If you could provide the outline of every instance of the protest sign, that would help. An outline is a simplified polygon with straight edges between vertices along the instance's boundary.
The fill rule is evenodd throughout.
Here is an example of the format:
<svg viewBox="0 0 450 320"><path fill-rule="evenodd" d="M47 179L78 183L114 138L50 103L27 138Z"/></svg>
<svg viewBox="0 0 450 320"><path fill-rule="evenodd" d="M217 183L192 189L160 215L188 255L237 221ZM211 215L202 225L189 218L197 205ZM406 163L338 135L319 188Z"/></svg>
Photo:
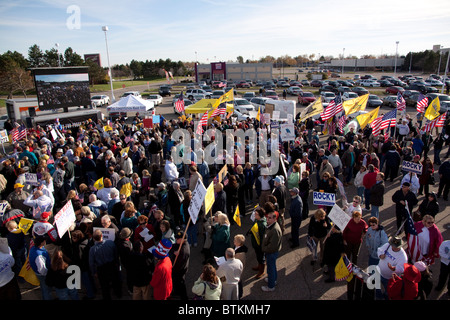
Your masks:
<svg viewBox="0 0 450 320"><path fill-rule="evenodd" d="M195 224L197 220L199 212L203 204L204 199L207 191L203 184L201 180L198 180L195 188L192 194L192 198L188 209L189 214L192 220L192 223Z"/></svg>
<svg viewBox="0 0 450 320"><path fill-rule="evenodd" d="M28 185L38 186L38 183L37 174L33 173L25 173L25 183Z"/></svg>
<svg viewBox="0 0 450 320"><path fill-rule="evenodd" d="M280 132L281 139L283 142L286 141L291 141L295 140L295 128L293 123L289 123L291 124L281 124L280 129L281 129Z"/></svg>
<svg viewBox="0 0 450 320"><path fill-rule="evenodd" d="M54 224L56 225L59 237L62 238L62 237L65 233L72 225L75 222L76 218L74 210L72 204L71 200L69 200L54 217Z"/></svg>
<svg viewBox="0 0 450 320"><path fill-rule="evenodd" d="M214 186L214 182L211 182L207 189L207 191L205 197L205 215L209 212L213 205L215 200Z"/></svg>
<svg viewBox="0 0 450 320"><path fill-rule="evenodd" d="M8 135L7 130L1 130L0 133L0 143L4 143L9 142L9 138Z"/></svg>
<svg viewBox="0 0 450 320"><path fill-rule="evenodd" d="M334 193L314 192L313 193L313 204L315 205L334 206L336 201L336 196Z"/></svg>
<svg viewBox="0 0 450 320"><path fill-rule="evenodd" d="M0 203L0 217L4 215L7 205L7 203Z"/></svg>
<svg viewBox="0 0 450 320"><path fill-rule="evenodd" d="M340 228L341 231L343 231L350 220L352 218L342 210L339 206L335 204L329 213L328 216L333 223Z"/></svg>
<svg viewBox="0 0 450 320"><path fill-rule="evenodd" d="M418 163L411 162L407 161L403 161L402 166L402 170L404 171L413 172L417 174L422 174L422 170L423 168L422 164Z"/></svg>
<svg viewBox="0 0 450 320"><path fill-rule="evenodd" d="M102 228L94 227L93 229L94 233L96 230L100 230L102 232L103 236L103 240L108 240L115 241L115 229L111 228Z"/></svg>

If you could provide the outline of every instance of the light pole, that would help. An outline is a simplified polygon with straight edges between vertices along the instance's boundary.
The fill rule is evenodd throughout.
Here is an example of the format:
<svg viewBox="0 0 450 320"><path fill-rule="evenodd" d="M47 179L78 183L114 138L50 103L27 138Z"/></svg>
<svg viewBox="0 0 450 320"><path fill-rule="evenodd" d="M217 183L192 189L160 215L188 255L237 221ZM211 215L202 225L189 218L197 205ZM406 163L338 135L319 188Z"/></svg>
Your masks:
<svg viewBox="0 0 450 320"><path fill-rule="evenodd" d="M442 53L441 48L442 50L443 46L440 46L439 52L440 56L438 68L437 73L437 75L439 75L441 63Z"/></svg>
<svg viewBox="0 0 450 320"><path fill-rule="evenodd" d="M410 52L410 60L409 73L411 73L412 61L412 52Z"/></svg>
<svg viewBox="0 0 450 320"><path fill-rule="evenodd" d="M112 75L110 64L109 54L107 38L107 34L108 28L107 26L103 26L102 29L103 30L105 34L105 38L107 54L108 65L110 81L111 91L112 98L112 102L115 102L115 99L113 90Z"/></svg>
<svg viewBox="0 0 450 320"><path fill-rule="evenodd" d="M397 63L398 47L399 41L396 41L396 51L395 60L394 75L396 75Z"/></svg>
<svg viewBox="0 0 450 320"><path fill-rule="evenodd" d="M446 84L446 81L448 81L447 76L447 72L449 64L450 56L450 48L446 48L447 56L447 60L445 69L444 74L443 84L441 90L442 95L444 92L444 88Z"/></svg>
<svg viewBox="0 0 450 320"><path fill-rule="evenodd" d="M345 48L343 48L342 63L342 72L341 72L343 76L344 70L344 60Z"/></svg>
<svg viewBox="0 0 450 320"><path fill-rule="evenodd" d="M59 43L55 43L56 48L57 52L58 66L61 67L60 57L59 52Z"/></svg>

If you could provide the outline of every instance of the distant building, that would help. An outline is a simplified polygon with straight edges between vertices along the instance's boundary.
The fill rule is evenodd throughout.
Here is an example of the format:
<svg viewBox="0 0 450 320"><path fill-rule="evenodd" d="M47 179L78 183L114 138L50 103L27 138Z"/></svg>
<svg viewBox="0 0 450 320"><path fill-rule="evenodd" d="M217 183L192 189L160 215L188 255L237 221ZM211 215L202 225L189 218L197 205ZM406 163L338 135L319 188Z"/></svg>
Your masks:
<svg viewBox="0 0 450 320"><path fill-rule="evenodd" d="M232 81L249 79L253 81L260 80L268 80L272 79L272 71L273 67L272 63L247 63L243 64L220 62L213 62L209 64L196 64L194 70L196 82L203 80L232 80Z"/></svg>
<svg viewBox="0 0 450 320"><path fill-rule="evenodd" d="M386 58L384 59L349 59L341 60L337 59L326 62L322 64L323 69L324 68L342 70L342 67L344 67L344 71L358 71L373 70L373 69L386 71L395 69L395 58ZM397 69L403 65L405 58L397 58Z"/></svg>

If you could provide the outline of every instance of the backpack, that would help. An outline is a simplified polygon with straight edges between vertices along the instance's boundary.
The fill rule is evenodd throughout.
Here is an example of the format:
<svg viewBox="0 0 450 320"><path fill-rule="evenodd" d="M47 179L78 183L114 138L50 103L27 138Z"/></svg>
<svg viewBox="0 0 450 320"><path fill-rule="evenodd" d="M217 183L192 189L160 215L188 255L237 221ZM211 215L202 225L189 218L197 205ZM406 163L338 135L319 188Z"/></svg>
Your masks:
<svg viewBox="0 0 450 320"><path fill-rule="evenodd" d="M6 189L7 181L3 174L0 174L0 193L4 191Z"/></svg>

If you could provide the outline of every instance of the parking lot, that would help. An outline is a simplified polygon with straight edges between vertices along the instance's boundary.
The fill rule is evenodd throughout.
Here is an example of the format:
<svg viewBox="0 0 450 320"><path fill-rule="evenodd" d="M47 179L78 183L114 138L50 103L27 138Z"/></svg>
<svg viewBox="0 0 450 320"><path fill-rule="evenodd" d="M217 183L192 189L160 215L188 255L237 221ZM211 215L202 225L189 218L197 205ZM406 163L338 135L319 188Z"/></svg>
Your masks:
<svg viewBox="0 0 450 320"><path fill-rule="evenodd" d="M286 231L283 237L283 247L277 262L278 274L278 283L274 292L269 293L261 291L261 287L265 284L264 279L255 279L251 268L256 263L255 256L248 237L246 244L249 249L243 276L244 300L347 300L347 286L345 282L324 283L326 276L317 264L311 265L311 254L306 245L306 236L308 225L308 219L302 222L300 233L300 247L291 250L288 239L290 235L290 216L286 218ZM380 209L380 220L389 236L393 235L396 231L395 216L395 206L391 199L394 192L399 189L401 177L397 177L393 182L386 182L386 189L384 205ZM191 296L190 289L200 274L203 258L201 251L203 242L200 236L199 247L191 247L191 259L186 281L189 295ZM162 115L168 120L178 117L173 111L172 101L173 95L181 91L185 92L185 86L174 85L172 89L172 96L163 97L163 104L156 106L156 114ZM450 217L448 213L448 203L439 198L440 212L436 217L436 223L445 239L450 239ZM231 238L237 234L247 234L251 226L250 215L252 205L247 205L247 214L243 219L241 228L234 224L231 228ZM39 299L39 291L26 284L22 284L23 299L28 300ZM359 259L361 268L366 268L368 259L366 246L362 245ZM147 86L119 89L114 92L116 99L125 91L136 90L142 93L148 90ZM433 290L429 300L447 300L449 296ZM439 270L439 260L431 268L433 275L433 281L436 286ZM349 198L356 194L355 186L348 186L346 191ZM245 91L254 91L258 93L259 88L237 89L239 98ZM413 120L416 114L415 108L408 106L407 111ZM301 90L313 92L317 96L318 88L306 87ZM310 216L315 211L316 207L310 198ZM385 113L393 108L382 105L380 112ZM326 136L320 135L320 146L325 146ZM287 95L287 99L297 101L297 96ZM150 88L152 93L157 91L158 83ZM430 191L437 191L438 184L430 187ZM367 221L371 213L364 213L363 218ZM281 98L282 88L276 88L277 92ZM313 189L315 188L315 173L312 177ZM132 297L126 294L122 299L128 300ZM297 106L297 113L302 110L303 106ZM419 196L420 204L425 196ZM441 154L446 155L446 146ZM97 93L110 95L110 92ZM429 154L434 154L432 149ZM385 89L374 89L381 91ZM435 171L439 167L435 166Z"/></svg>

